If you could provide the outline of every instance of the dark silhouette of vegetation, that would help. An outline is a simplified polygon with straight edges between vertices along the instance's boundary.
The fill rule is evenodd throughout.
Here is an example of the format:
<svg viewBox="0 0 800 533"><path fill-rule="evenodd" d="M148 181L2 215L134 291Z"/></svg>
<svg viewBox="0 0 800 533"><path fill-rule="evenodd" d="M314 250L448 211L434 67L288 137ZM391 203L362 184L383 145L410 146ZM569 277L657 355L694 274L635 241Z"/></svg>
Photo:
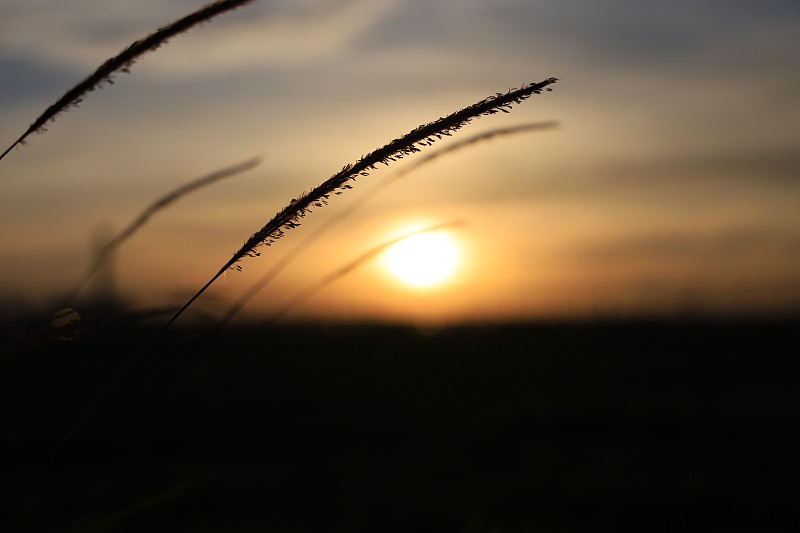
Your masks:
<svg viewBox="0 0 800 533"><path fill-rule="evenodd" d="M107 60L94 72L67 92L41 114L19 138L0 155L0 161L15 147L21 144L32 134L46 131L45 126L62 112L81 103L87 94L106 84L113 84L113 75L119 72L128 73L131 67L139 57L160 47L171 38L219 15L250 3L255 0L218 0L162 28L142 39L134 42L117 55Z"/></svg>
<svg viewBox="0 0 800 533"><path fill-rule="evenodd" d="M347 164L342 169L320 185L294 199L247 240L244 244L219 270L212 278L181 307L165 326L169 326L209 287L230 268L242 269L238 262L246 256L253 257L261 255L257 248L270 245L284 235L285 231L300 226L300 220L314 207L321 207L328 202L330 196L352 188L350 182L357 176L366 176L380 163L386 165L395 160L420 151L420 147L430 146L438 139L450 135L478 117L500 113L508 113L514 104L519 104L534 94L539 94L557 81L553 76L540 82L529 84L505 93L497 93L465 108L430 123L419 126L407 134L364 156L354 164Z"/></svg>

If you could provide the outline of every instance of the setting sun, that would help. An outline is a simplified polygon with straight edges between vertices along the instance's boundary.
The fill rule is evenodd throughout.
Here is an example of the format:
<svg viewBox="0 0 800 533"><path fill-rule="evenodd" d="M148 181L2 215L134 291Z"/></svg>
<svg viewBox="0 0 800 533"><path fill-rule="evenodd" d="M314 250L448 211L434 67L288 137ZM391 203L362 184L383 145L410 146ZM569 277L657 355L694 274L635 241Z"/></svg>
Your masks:
<svg viewBox="0 0 800 533"><path fill-rule="evenodd" d="M405 283L416 287L428 287L445 282L454 273L459 261L459 250L453 239L443 232L439 231L414 235L397 243L387 250L384 257L384 263L390 272Z"/></svg>

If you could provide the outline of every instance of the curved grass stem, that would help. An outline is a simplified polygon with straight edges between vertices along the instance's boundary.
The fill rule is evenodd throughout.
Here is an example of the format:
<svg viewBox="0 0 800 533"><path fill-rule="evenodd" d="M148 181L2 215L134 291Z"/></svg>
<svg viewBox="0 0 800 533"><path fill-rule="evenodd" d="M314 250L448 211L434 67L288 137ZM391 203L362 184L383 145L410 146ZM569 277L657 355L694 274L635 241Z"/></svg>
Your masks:
<svg viewBox="0 0 800 533"><path fill-rule="evenodd" d="M498 93L440 119L421 126L364 156L354 164L348 164L320 185L294 199L247 240L244 244L190 300L180 308L164 327L168 327L209 287L230 268L242 269L238 262L246 256L260 256L259 247L270 245L283 236L285 231L300 226L300 220L314 207L323 207L332 194L339 194L352 187L349 182L359 175L366 176L380 163L387 165L392 161L420 151L421 147L429 146L442 137L450 135L476 118L501 112L508 113L512 106L522 102L534 94L539 94L557 81L553 76L540 82L529 84L505 93Z"/></svg>

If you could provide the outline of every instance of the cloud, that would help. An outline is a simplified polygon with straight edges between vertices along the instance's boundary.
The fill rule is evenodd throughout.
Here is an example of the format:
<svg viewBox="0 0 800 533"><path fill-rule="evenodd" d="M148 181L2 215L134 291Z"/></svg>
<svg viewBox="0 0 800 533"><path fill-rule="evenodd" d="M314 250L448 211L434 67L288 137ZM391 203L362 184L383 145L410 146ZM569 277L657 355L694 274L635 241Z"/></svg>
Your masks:
<svg viewBox="0 0 800 533"><path fill-rule="evenodd" d="M151 71L171 76L206 74L245 67L295 64L341 53L349 48L364 31L386 15L394 5L394 0L348 0L337 2L315 0L283 1L256 3L220 17L205 26L178 37L147 61L154 64ZM0 59L17 62L33 62L52 67L70 67L80 71L89 71L137 39L207 3L187 0L167 4L157 0L108 0L100 5L86 0L66 0L55 3L44 0L12 0L4 8L0 45ZM180 40L192 41L184 47L174 45Z"/></svg>

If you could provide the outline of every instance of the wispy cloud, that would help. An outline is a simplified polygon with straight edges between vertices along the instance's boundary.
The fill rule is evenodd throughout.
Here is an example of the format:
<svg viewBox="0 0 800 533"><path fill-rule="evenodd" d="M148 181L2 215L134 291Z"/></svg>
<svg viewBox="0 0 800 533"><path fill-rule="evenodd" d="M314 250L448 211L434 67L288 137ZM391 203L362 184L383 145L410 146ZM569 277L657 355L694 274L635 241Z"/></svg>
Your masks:
<svg viewBox="0 0 800 533"><path fill-rule="evenodd" d="M174 76L203 75L233 69L295 64L342 53L355 43L359 36L388 13L394 5L394 0L348 0L337 2L305 1L258 2L248 7L246 13L233 14L222 24L210 25L203 29L203 36L188 43L185 50L165 51L153 60L148 73ZM67 66L79 71L90 68L103 58L113 54L132 40L191 9L201 7L205 2L175 2L110 0L99 5L83 0L67 0L55 3L39 0L11 0L10 5L4 6L2 28L0 32L0 60L9 61L16 60L63 68Z"/></svg>

